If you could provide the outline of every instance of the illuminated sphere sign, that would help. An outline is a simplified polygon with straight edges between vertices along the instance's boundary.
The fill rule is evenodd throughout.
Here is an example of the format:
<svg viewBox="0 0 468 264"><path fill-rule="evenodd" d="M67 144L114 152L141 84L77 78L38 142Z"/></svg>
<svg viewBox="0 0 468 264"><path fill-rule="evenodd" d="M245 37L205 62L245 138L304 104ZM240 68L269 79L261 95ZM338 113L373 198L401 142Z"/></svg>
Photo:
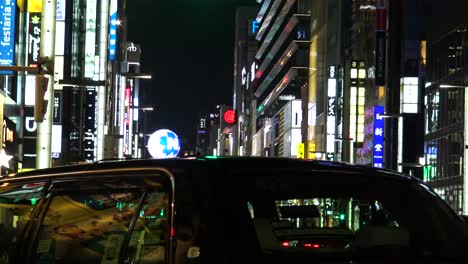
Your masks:
<svg viewBox="0 0 468 264"><path fill-rule="evenodd" d="M176 157L180 150L180 141L177 135L172 131L166 129L162 129L156 131L150 136L148 141L147 148L150 154L154 158L171 158Z"/></svg>
<svg viewBox="0 0 468 264"><path fill-rule="evenodd" d="M224 114L224 121L229 124L234 124L235 122L235 112L232 110L227 110Z"/></svg>

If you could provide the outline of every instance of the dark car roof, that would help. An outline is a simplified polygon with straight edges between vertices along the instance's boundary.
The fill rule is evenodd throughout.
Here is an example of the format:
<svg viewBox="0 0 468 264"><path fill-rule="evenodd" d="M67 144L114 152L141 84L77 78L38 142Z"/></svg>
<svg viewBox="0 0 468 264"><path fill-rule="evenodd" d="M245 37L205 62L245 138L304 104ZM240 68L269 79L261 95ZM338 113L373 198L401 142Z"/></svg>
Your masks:
<svg viewBox="0 0 468 264"><path fill-rule="evenodd" d="M87 164L73 165L43 169L8 175L9 176L0 177L0 181L10 178L21 179L36 176L74 172L81 172L102 170L156 167L163 167L170 170L179 169L187 169L201 167L208 169L222 168L230 170L240 170L245 169L256 170L293 169L302 169L306 171L321 171L338 172L350 175L355 174L372 176L373 175L400 180L419 180L416 178L388 170L359 165L327 161L311 160L312 161L298 159L286 158L246 157L207 157L187 159L180 158L168 159L150 159L128 160L105 160Z"/></svg>

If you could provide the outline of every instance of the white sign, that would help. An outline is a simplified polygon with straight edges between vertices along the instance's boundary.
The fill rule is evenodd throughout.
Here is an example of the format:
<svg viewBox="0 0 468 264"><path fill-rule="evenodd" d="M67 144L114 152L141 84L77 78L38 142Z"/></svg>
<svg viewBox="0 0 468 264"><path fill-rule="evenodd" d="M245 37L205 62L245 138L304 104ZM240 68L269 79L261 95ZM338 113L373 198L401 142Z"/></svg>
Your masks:
<svg viewBox="0 0 468 264"><path fill-rule="evenodd" d="M85 46L85 72L84 74L85 78L94 78L95 67L96 35L96 19L97 11L96 13L97 5L97 0L87 0L86 7L86 23Z"/></svg>
<svg viewBox="0 0 468 264"><path fill-rule="evenodd" d="M148 141L147 148L150 154L154 158L172 158L177 156L181 148L179 139L177 135L173 132L169 130L165 129L161 129L156 131L150 136Z"/></svg>

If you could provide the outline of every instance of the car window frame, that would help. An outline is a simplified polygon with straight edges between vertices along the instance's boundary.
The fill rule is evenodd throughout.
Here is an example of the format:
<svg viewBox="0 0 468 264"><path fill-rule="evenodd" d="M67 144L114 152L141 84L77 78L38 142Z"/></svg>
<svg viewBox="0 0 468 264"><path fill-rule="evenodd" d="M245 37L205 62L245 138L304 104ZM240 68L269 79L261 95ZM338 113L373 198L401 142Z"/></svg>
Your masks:
<svg viewBox="0 0 468 264"><path fill-rule="evenodd" d="M135 167L133 168L101 169L58 173L47 173L28 176L19 178L11 177L4 179L0 179L0 185L6 183L20 183L24 184L38 182L46 182L47 188L43 188L45 192L40 202L34 207L35 215L38 219L30 220L27 226L30 226L32 233L21 237L21 241L25 244L23 246L27 251L23 258L24 263L31 263L32 249L37 242L37 235L46 214L49 206L52 200L51 189L54 183L75 182L83 180L100 180L120 178L151 177L157 178L166 176L169 183L169 199L167 228L168 232L166 233L167 239L165 250L165 256L164 263L173 263L175 256L174 242L175 240L172 231L174 227L175 211L175 177L169 168L161 167Z"/></svg>

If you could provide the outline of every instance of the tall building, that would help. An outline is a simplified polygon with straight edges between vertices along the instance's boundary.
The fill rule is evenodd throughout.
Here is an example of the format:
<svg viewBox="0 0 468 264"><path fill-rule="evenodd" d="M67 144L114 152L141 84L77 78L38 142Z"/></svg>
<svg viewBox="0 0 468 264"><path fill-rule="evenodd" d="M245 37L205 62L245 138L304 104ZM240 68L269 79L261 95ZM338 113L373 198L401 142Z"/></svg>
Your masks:
<svg viewBox="0 0 468 264"><path fill-rule="evenodd" d="M425 162L423 179L459 214L468 215L468 151L466 147L468 143L468 94L466 89L468 85L467 76L468 54L467 35L468 25L466 21L468 17L464 11L468 6L467 2L458 2L454 4L440 3L433 1L433 13L430 19L434 22L429 23L427 44L423 47L427 49L427 58L426 62L427 74L424 92L425 118L424 156ZM442 17L451 17L440 22Z"/></svg>
<svg viewBox="0 0 468 264"><path fill-rule="evenodd" d="M266 10L265 8L257 15L258 11L258 7L241 7L236 10L236 21L234 65L233 109L237 114L238 118L236 126L233 132L233 143L236 147L233 150L233 155L238 155L243 156L250 152L252 140L251 135L252 110L250 106L252 103L252 91L250 84L257 66L255 62L254 56L257 50L257 40L254 38L257 32L263 15Z"/></svg>

